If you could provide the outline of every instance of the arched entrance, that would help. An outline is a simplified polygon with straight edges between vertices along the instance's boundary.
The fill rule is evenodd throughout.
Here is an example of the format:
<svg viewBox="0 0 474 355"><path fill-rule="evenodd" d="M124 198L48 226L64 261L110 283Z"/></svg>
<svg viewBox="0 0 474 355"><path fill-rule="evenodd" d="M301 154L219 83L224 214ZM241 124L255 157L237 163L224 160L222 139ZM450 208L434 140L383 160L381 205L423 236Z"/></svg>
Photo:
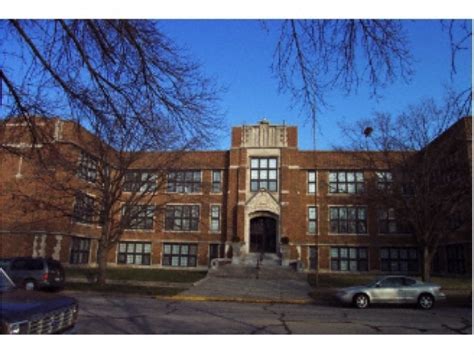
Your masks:
<svg viewBox="0 0 474 355"><path fill-rule="evenodd" d="M274 218L266 216L259 216L251 219L250 222L250 252L271 253L276 253L277 240L277 220Z"/></svg>

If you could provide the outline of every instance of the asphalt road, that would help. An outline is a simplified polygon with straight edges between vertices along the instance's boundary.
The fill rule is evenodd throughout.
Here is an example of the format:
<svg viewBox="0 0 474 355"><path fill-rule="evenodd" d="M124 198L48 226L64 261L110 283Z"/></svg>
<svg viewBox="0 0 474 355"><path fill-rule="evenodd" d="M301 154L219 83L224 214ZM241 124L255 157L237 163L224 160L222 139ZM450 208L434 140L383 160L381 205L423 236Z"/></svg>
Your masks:
<svg viewBox="0 0 474 355"><path fill-rule="evenodd" d="M454 307L440 304L431 311L423 311L413 307L397 306L373 307L365 310L361 310L345 307L318 305L260 304L219 302L190 302L162 301L151 297L124 295L116 295L79 292L66 292L79 300L80 308L79 320L73 333L82 334L472 334L472 309L468 307Z"/></svg>

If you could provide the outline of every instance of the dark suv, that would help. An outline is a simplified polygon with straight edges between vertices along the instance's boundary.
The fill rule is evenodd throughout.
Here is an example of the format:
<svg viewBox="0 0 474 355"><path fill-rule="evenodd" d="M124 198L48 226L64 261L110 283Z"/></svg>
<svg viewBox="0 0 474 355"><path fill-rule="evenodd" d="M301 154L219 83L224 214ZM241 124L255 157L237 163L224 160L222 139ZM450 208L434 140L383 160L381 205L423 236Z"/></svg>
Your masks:
<svg viewBox="0 0 474 355"><path fill-rule="evenodd" d="M36 258L30 257L16 257L9 259L4 259L0 260L0 263L6 272L16 285L27 290L40 289L60 289L64 287L65 277L64 270L60 262L53 259L40 257Z"/></svg>

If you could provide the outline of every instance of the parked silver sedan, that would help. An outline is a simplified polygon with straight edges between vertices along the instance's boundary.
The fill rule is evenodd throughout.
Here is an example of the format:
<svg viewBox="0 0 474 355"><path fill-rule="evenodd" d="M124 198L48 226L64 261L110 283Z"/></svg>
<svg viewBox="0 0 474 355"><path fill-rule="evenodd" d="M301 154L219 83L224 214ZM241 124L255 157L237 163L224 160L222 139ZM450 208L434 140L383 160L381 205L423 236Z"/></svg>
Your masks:
<svg viewBox="0 0 474 355"><path fill-rule="evenodd" d="M426 283L410 277L402 276L386 276L377 279L367 285L350 287L338 290L336 296L342 303L351 304L360 309L366 308L371 304L381 303L418 304L421 309L427 310L432 308L435 302L447 298L440 290L441 286L430 283Z"/></svg>

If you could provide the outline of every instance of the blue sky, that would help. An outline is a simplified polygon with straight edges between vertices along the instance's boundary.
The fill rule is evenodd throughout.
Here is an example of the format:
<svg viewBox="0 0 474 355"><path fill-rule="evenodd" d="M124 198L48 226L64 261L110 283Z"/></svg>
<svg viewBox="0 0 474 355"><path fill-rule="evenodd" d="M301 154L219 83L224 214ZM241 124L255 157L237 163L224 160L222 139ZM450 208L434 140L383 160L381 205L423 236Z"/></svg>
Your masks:
<svg viewBox="0 0 474 355"><path fill-rule="evenodd" d="M205 74L214 77L219 83L227 88L222 101L222 108L225 112L225 123L228 127L245 124L252 124L265 117L273 123L284 123L299 126L299 149L313 149L311 127L305 115L297 109L292 109L289 95L278 94L278 83L270 69L276 39L274 31L265 31L260 21L250 20L166 20L160 22L161 29L187 51L189 55L202 64ZM377 110L397 114L409 104L415 103L421 99L431 97L441 99L445 85L451 85L455 88L467 88L472 80L472 52L471 48L458 57L457 66L457 73L451 81L450 70L450 52L448 36L441 29L439 21L421 20L411 21L405 20L406 31L414 59L414 76L409 84L399 80L380 92L382 98L372 98L370 89L362 85L356 94L347 95L340 91L330 92L328 98L329 107L323 110L318 116L317 149L329 149L342 142L338 122L355 120L369 116ZM228 149L230 145L230 127L217 144L216 149ZM270 30L276 23L268 23Z"/></svg>

